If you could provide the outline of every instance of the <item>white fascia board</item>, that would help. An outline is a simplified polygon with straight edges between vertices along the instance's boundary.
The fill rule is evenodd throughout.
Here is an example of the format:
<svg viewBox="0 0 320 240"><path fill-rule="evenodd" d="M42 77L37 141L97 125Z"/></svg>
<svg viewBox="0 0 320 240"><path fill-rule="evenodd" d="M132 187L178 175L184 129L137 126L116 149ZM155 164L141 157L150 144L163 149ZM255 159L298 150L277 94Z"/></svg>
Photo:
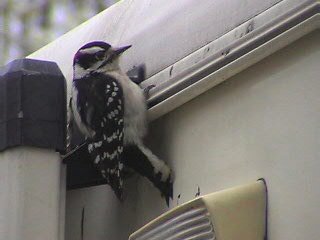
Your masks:
<svg viewBox="0 0 320 240"><path fill-rule="evenodd" d="M139 64L145 64L147 69L147 80L141 85L156 84L156 88L152 89L149 101L151 107L150 111L150 119L154 119L170 111L215 85L207 84L205 88L200 89L201 85L195 85L194 76L200 74L203 78L207 74L220 70L231 64L226 60L233 56L240 58L248 49L247 44L254 42L254 46L258 49L259 43L263 44L264 33L272 29L276 33L276 26L285 21L297 12L320 3L314 0L266 0L262 1L250 0L245 1L239 0L207 0L197 1L191 0L177 1L165 0L161 1L153 0L124 0L111 7L29 56L31 58L56 61L67 79L69 92L72 78L72 66L73 56L77 49L87 42L95 40L103 40L115 45L133 44L132 48L123 56L122 63L125 71ZM221 73L223 81L229 76L231 71L234 75L237 71L229 69L225 75ZM276 50L267 48L265 56ZM249 66L252 62L242 62L242 66ZM212 69L212 64L216 65Z"/></svg>

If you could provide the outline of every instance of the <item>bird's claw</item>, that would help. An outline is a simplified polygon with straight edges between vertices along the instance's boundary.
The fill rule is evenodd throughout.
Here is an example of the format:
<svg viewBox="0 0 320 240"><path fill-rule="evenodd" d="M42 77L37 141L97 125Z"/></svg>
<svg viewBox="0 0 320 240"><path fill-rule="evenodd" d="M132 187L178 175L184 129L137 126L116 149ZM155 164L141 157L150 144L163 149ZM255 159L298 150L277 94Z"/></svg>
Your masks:
<svg viewBox="0 0 320 240"><path fill-rule="evenodd" d="M150 85L146 87L143 89L144 93L146 99L149 98L150 94L149 94L151 89L152 89L157 86L153 84L151 85Z"/></svg>
<svg viewBox="0 0 320 240"><path fill-rule="evenodd" d="M169 207L170 198L171 199L173 199L173 177L172 172L171 172L167 180L168 181L161 183L163 184L161 188L160 187L161 192L161 196L164 197L167 205Z"/></svg>

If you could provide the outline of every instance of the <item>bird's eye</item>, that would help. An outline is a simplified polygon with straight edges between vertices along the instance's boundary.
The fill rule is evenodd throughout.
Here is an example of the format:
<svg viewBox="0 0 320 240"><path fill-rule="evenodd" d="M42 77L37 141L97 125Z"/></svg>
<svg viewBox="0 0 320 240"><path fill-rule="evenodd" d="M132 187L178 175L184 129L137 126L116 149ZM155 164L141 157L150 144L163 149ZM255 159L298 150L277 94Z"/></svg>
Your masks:
<svg viewBox="0 0 320 240"><path fill-rule="evenodd" d="M104 57L104 52L102 51L98 51L100 52L95 53L95 58L98 60L102 60Z"/></svg>

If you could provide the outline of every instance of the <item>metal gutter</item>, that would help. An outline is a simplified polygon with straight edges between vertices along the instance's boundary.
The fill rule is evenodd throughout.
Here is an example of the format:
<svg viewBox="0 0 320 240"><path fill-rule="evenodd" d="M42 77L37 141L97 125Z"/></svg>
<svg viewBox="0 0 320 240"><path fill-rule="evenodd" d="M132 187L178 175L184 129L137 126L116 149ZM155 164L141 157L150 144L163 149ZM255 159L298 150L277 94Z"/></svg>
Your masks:
<svg viewBox="0 0 320 240"><path fill-rule="evenodd" d="M205 52L209 52L212 47L221 39L218 39L210 43L159 73L151 77L142 83L142 87L153 83L157 86L151 93L148 103L150 108L149 113L150 120L153 120L167 113L227 79L294 41L303 36L319 28L320 24L320 1L307 1L286 12L273 20L254 30L255 21L259 21L259 18L265 18L270 15L274 9L270 9L261 16L257 16L233 30L231 34L224 36L220 38L229 38L237 31L245 31L245 36L241 37L220 50L212 53L211 55L204 55ZM176 67L181 71L174 75L173 72ZM283 1L282 4L284 4L289 1ZM274 8L279 8L277 4Z"/></svg>

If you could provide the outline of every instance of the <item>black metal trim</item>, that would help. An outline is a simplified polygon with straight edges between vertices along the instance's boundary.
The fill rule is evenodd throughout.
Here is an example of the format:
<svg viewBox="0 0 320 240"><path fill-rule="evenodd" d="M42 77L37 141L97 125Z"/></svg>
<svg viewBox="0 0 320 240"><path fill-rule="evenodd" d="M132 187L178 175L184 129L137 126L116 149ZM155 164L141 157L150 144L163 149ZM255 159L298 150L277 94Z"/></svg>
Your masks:
<svg viewBox="0 0 320 240"><path fill-rule="evenodd" d="M66 122L66 84L65 79L57 64L53 62L30 59L17 59L0 68L0 152L12 147L19 146L30 146L54 149L62 153L65 153Z"/></svg>
<svg viewBox="0 0 320 240"><path fill-rule="evenodd" d="M266 180L264 178L260 178L256 181L262 181L265 187L266 198L265 215L265 231L264 240L268 240L268 214L269 204L268 200L269 198L268 193L268 189Z"/></svg>

